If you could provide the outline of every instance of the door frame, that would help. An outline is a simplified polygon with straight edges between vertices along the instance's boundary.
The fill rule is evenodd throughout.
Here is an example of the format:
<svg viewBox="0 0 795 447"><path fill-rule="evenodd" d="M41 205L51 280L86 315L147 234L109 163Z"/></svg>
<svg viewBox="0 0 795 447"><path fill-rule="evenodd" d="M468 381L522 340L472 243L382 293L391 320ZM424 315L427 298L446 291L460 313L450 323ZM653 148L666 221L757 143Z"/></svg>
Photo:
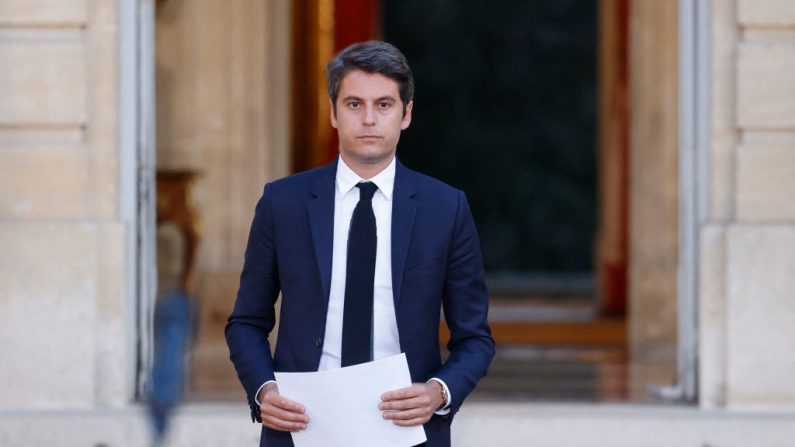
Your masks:
<svg viewBox="0 0 795 447"><path fill-rule="evenodd" d="M155 141L154 22L155 0L120 0L119 5L119 147L120 151L119 188L120 213L126 229L126 301L125 305L128 358L129 364L127 382L131 399L141 399L146 389L154 352L153 323L157 276L155 230Z"/></svg>
<svg viewBox="0 0 795 447"><path fill-rule="evenodd" d="M667 392L669 398L695 403L698 399L699 355L699 327L698 322L699 292L700 229L708 220L710 189L710 140L711 130L710 111L711 75L710 71L711 51L711 24L712 8L710 0L680 0L679 5L679 229L678 298L678 383Z"/></svg>

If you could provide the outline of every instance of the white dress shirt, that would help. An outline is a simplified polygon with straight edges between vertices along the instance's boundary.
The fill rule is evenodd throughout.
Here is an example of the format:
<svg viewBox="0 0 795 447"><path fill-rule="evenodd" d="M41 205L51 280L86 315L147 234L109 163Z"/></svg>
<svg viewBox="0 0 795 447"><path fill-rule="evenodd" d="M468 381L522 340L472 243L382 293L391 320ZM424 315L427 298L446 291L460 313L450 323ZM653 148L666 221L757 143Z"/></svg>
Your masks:
<svg viewBox="0 0 795 447"><path fill-rule="evenodd" d="M355 186L362 181L372 181L378 188L373 197L372 204L376 222L377 246L374 281L373 326L373 360L400 354L401 350L394 306L392 282L391 243L392 202L396 167L396 158L377 175L369 179L362 179L343 161L342 157L338 157L336 177L332 263L331 282L323 347L318 370L327 370L341 367L342 332L347 264L347 249L349 229L353 212L359 200L359 189ZM442 415L448 413L451 400L449 389L441 379L431 378L444 388L447 398L444 408L436 413ZM262 386L255 397L255 401L259 404L258 396Z"/></svg>
<svg viewBox="0 0 795 447"><path fill-rule="evenodd" d="M373 197L372 204L376 222L376 256L374 280L373 327L373 361L401 353L393 297L391 267L391 230L392 200L395 172L395 158L390 165L368 181L374 183L378 188ZM318 370L326 370L340 367L347 264L347 249L350 224L353 212L359 200L360 192L356 185L364 180L348 167L340 156L338 163L336 181L331 281L323 349Z"/></svg>

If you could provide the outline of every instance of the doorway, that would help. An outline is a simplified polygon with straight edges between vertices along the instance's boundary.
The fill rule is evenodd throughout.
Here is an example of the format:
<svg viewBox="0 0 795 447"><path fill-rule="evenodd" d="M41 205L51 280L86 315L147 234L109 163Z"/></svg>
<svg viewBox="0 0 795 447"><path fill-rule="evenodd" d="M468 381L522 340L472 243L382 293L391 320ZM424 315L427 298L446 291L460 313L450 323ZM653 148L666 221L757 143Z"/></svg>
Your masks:
<svg viewBox="0 0 795 447"><path fill-rule="evenodd" d="M481 385L481 399L605 401L649 401L649 385L668 385L676 381L676 324L655 324L654 313L662 299L676 302L676 251L672 260L670 246L633 245L628 242L662 230L670 237L670 222L632 229L633 211L645 215L661 202L642 203L630 212L632 183L655 171L654 157L647 157L637 168L629 161L631 110L641 110L640 121L656 113L677 115L676 105L658 104L659 109L637 109L654 100L630 97L627 93L637 80L639 89L656 81L630 76L654 71L654 58L630 65L630 55L641 40L630 41L630 0L505 3L489 14L505 13L533 24L531 32L500 27L480 30L470 17L489 18L485 13L452 10L478 7L478 2L406 2L351 0L323 0L313 6L370 3L373 19L364 29L369 36L390 39L406 52L417 77L418 117L401 142L399 157L408 165L464 189L470 197L482 237L493 295L491 321L502 357L490 375L501 380ZM280 1L242 5L185 4L185 0L161 0L158 9L158 166L199 171L194 194L201 230L195 285L201 304L200 330L192 357L192 395L197 399L237 399L241 393L220 334L234 298L252 209L265 181L288 174L298 160L328 160L330 141L320 134L314 146L295 149L288 111L301 99L289 87L289 79L312 64L298 64L292 34L301 22L314 23L323 38L347 28L339 11L332 13L335 29L322 28L327 22L315 20L330 11L301 9L302 2ZM420 33L411 33L403 43L394 32L408 26L397 19L418 19L421 25L440 34L453 34L432 20L450 23L460 19L466 28L505 38L528 36L541 40L532 61L544 60L556 70L566 66L578 73L541 72L562 85L546 84L543 78L513 90L485 85L495 73L481 70L486 64L456 67L445 48L420 48ZM464 45L462 60L474 51L501 64L509 88L534 72L535 63L515 72L510 54L482 47L477 34L470 39L440 39L451 45ZM657 294L651 300L628 285L631 252L646 265L663 265L643 287L662 283L674 295ZM518 122L528 128L509 129L506 122L514 117L501 107L509 100L522 110L522 100L549 106L529 111ZM623 30L611 44L615 78L606 89L604 70L606 33ZM671 32L671 22L660 20L654 9L641 12L650 32ZM401 9L421 7L443 8L434 14L401 13ZM487 129L461 132L460 123L487 123ZM569 13L593 26L569 29ZM434 123L433 116L454 114L453 126ZM568 45L578 57L566 56L548 42ZM571 103L580 104L575 122L566 124ZM519 140L494 149L490 143L507 136ZM429 146L463 148L456 152L426 151ZM426 129L451 129L451 136L435 136ZM622 306L634 292L641 306L632 301L625 315ZM482 172L474 186L466 186L471 172ZM676 176L662 178L663 184L676 188L678 183ZM433 66L434 60L448 63L449 72ZM517 382L534 385L515 394ZM649 145L644 154L653 155L660 146ZM300 109L305 116L312 115L311 104ZM466 96L474 96L473 105L460 102ZM605 178L615 190L605 194ZM564 84L581 86L562 93ZM607 248L614 249L612 257L601 256ZM495 188L493 179L510 181ZM453 80L459 72L468 73L463 80ZM674 215L673 239L676 246L676 219ZM546 228L564 228L560 235ZM510 198L497 204L493 197ZM630 167L641 177L633 180ZM676 8L672 30L676 36Z"/></svg>

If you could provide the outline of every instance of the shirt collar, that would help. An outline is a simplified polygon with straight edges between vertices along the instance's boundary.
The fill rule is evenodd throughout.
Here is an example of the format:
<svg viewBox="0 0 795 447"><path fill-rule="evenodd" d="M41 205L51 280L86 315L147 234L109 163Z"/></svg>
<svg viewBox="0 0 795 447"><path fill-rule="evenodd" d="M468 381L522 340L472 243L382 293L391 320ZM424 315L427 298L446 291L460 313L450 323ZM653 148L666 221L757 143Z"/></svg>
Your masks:
<svg viewBox="0 0 795 447"><path fill-rule="evenodd" d="M396 168L396 157L394 157L389 165L375 176L368 180L363 179L356 174L344 161L342 157L338 157L336 180L337 189L341 196L345 195L359 183L363 181L370 181L374 183L387 200L391 200L393 191Z"/></svg>

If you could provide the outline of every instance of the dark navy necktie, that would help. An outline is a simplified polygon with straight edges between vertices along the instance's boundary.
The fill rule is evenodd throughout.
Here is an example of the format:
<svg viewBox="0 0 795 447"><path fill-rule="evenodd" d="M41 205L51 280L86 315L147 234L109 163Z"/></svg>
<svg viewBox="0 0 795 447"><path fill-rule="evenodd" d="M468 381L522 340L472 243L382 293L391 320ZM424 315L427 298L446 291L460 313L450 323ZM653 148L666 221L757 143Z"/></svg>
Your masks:
<svg viewBox="0 0 795 447"><path fill-rule="evenodd" d="M360 190L360 198L353 212L350 227L348 241L342 337L341 367L367 362L372 360L373 306L375 264L376 258L376 222L371 200L378 186L371 182L363 182L356 185Z"/></svg>

